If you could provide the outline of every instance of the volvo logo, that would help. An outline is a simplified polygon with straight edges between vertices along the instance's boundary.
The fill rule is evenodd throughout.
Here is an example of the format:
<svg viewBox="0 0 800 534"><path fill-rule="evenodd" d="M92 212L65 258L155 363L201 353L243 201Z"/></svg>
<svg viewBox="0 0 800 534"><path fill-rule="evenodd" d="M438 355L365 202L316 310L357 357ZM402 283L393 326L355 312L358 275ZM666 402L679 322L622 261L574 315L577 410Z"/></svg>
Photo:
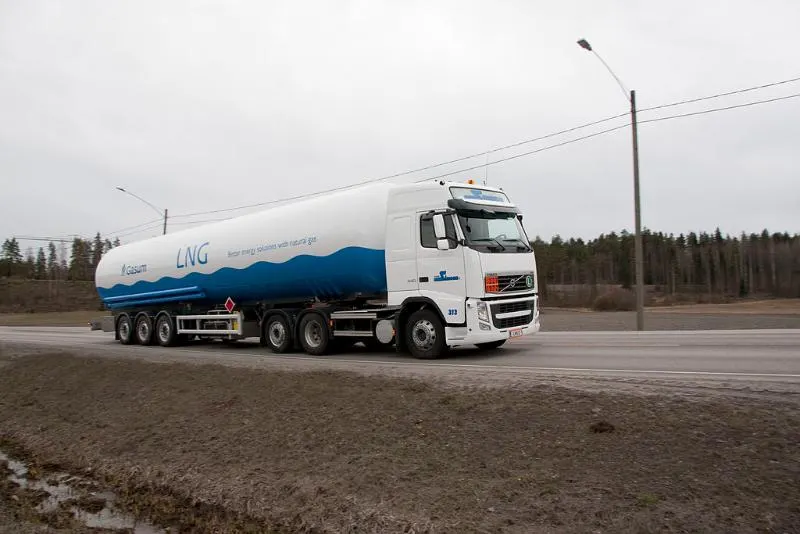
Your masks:
<svg viewBox="0 0 800 534"><path fill-rule="evenodd" d="M523 274L509 281L507 285L499 292L502 292L508 290L525 287L529 289L533 287L534 283L532 275L525 275Z"/></svg>

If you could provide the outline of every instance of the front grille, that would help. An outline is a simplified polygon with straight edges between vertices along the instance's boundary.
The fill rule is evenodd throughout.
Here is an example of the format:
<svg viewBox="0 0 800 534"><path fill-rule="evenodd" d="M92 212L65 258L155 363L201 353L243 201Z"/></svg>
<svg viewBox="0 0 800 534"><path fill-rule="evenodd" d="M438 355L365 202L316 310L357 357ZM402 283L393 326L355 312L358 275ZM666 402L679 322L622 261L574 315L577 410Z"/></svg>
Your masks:
<svg viewBox="0 0 800 534"><path fill-rule="evenodd" d="M535 299L513 302L498 302L490 304L492 321L496 329L504 329L525 326L533 321L535 305ZM500 314L516 312L530 310L529 314L523 316L507 318L498 318L497 314Z"/></svg>
<svg viewBox="0 0 800 534"><path fill-rule="evenodd" d="M498 275L498 293L505 293L525 291L532 291L534 288L532 283L533 279L533 273L517 273L513 274L506 274ZM527 284L527 277L530 277L531 283L530 288Z"/></svg>

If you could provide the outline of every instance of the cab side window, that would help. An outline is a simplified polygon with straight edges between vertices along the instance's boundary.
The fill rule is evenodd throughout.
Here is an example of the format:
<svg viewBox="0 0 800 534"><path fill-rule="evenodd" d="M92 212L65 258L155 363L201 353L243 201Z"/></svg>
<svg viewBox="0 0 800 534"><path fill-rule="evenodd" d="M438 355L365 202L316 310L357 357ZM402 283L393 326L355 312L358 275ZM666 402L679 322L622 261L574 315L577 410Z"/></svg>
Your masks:
<svg viewBox="0 0 800 534"><path fill-rule="evenodd" d="M437 244L435 234L433 221L431 217L423 215L420 220L420 240L422 248L437 248ZM444 216L446 235L448 236L449 248L453 249L457 247L456 232L452 216Z"/></svg>

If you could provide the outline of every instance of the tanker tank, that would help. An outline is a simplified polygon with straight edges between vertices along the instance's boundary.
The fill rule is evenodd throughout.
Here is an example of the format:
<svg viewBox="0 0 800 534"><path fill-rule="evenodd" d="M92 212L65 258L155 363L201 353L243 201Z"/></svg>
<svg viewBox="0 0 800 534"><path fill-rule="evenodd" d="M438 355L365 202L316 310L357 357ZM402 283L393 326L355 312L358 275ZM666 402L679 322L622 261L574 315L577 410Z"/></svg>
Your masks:
<svg viewBox="0 0 800 534"><path fill-rule="evenodd" d="M103 303L112 310L157 306L188 302L197 307L220 305L230 296L236 303L261 302L293 302L340 299L358 295L367 296L384 295L387 290L385 259L385 234L387 199L391 184L375 184L353 189L307 198L254 213L120 246L107 252L97 267L96 286Z"/></svg>

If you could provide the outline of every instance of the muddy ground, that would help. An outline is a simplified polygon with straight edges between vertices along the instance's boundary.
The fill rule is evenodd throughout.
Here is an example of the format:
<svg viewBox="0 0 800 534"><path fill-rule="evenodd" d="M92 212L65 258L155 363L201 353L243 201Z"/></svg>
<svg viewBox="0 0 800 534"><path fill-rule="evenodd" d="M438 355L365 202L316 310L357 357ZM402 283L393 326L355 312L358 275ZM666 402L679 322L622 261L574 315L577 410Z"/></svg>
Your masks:
<svg viewBox="0 0 800 534"><path fill-rule="evenodd" d="M118 493L129 510L158 524L193 531L278 530L288 532L798 532L800 511L800 411L795 404L735 398L640 396L618 392L581 392L542 385L514 389L447 387L429 382L331 372L288 372L84 358L61 353L12 359L0 372L0 437L35 465L56 465L63 471L87 473Z"/></svg>

